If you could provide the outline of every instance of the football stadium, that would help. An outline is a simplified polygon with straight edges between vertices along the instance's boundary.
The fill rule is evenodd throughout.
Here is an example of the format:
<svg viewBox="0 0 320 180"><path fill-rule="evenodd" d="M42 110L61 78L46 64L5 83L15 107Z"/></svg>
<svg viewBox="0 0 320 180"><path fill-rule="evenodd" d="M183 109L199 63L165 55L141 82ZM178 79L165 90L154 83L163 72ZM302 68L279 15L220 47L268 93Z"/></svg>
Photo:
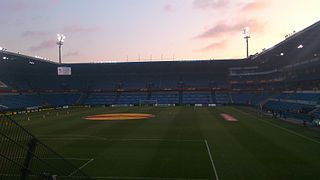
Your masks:
<svg viewBox="0 0 320 180"><path fill-rule="evenodd" d="M181 60L98 63L61 63L61 49L65 35L59 35L57 45L59 46L60 62L56 62L39 57L35 57L1 48L0 53L0 180L19 179L23 180L106 179L170 180L241 179L319 179L320 174L320 29L319 21L302 30L295 32L279 43L254 55L249 55L245 58L214 60L199 60L185 61ZM247 43L250 35L245 36Z"/></svg>

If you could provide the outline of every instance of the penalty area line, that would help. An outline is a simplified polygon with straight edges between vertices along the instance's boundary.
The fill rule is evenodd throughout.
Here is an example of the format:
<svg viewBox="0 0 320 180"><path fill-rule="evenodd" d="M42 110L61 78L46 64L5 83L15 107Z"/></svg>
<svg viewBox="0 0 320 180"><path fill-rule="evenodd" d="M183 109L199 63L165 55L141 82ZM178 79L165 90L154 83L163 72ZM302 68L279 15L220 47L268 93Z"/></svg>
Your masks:
<svg viewBox="0 0 320 180"><path fill-rule="evenodd" d="M241 110L239 110L235 108L232 108L235 110L245 115L247 115L255 118L262 122L266 123L264 124L269 124L269 125L282 130L287 132L288 133L292 134L304 139L315 143L320 144L320 141L318 141L314 139L299 133L294 131L281 126L276 124L263 119L258 118L253 115L249 113L244 112Z"/></svg>
<svg viewBox="0 0 320 180"><path fill-rule="evenodd" d="M95 160L93 158L87 161L87 162L77 169L68 175L69 177L73 175L82 169L93 161Z"/></svg>
<svg viewBox="0 0 320 180"><path fill-rule="evenodd" d="M204 142L206 146L208 153L211 163L213 172L214 172L216 179L217 180L219 180L218 174L216 168L216 167L213 160L211 153L210 148L206 139L205 138Z"/></svg>

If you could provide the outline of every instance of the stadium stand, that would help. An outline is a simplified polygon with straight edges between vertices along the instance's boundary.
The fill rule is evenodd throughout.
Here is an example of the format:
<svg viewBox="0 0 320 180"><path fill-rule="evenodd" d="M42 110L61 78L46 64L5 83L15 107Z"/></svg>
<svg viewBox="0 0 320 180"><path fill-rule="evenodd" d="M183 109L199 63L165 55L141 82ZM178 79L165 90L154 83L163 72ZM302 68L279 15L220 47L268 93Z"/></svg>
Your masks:
<svg viewBox="0 0 320 180"><path fill-rule="evenodd" d="M102 93L104 94L97 93L93 93L91 94L86 98L85 103L85 104L90 105L110 105L115 104L117 94L115 93Z"/></svg>
<svg viewBox="0 0 320 180"><path fill-rule="evenodd" d="M213 104L214 102L212 100L211 93L209 92L187 92L183 93L183 101L182 99L183 104Z"/></svg>
<svg viewBox="0 0 320 180"><path fill-rule="evenodd" d="M233 100L232 102L232 97L231 97L229 92L216 92L215 96L216 98L216 102L219 104L232 104Z"/></svg>
<svg viewBox="0 0 320 180"><path fill-rule="evenodd" d="M255 106L271 110L297 112L305 110L309 113L318 114L320 73L320 21L289 37L280 43L260 53L245 59L220 60L182 61L148 62L110 63L57 64L53 62L19 54L7 51L0 51L0 110L21 109L38 106L53 107L71 105L135 105L152 104L190 105L201 104L205 105L216 104L231 104ZM57 74L58 67L70 68L71 75L61 75Z"/></svg>
<svg viewBox="0 0 320 180"><path fill-rule="evenodd" d="M154 94L153 92L150 99L156 101L157 101L158 104L179 104L179 93L177 92L155 92Z"/></svg>
<svg viewBox="0 0 320 180"><path fill-rule="evenodd" d="M39 96L35 94L11 94L7 95L0 95L0 106L4 108L13 109L18 109L30 107L41 106L42 104L42 102Z"/></svg>

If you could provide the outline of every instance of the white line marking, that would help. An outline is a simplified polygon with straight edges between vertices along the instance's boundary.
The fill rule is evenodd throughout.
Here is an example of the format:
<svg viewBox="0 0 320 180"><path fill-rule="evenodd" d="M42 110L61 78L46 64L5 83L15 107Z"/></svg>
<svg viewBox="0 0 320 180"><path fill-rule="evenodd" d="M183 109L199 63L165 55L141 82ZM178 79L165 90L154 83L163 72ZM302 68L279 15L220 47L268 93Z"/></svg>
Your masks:
<svg viewBox="0 0 320 180"><path fill-rule="evenodd" d="M88 161L80 167L74 171L70 174L68 175L70 176L74 175L76 173L86 166L94 160L95 159L91 159Z"/></svg>
<svg viewBox="0 0 320 180"><path fill-rule="evenodd" d="M133 180L137 179L140 180L138 179L157 180L209 180L207 179L191 178L173 178L167 177L169 178L161 177L125 177L109 176L104 177L100 176L102 177L96 176L98 177L92 177L90 178L97 179L135 179ZM84 177L69 176L69 177L81 179L84 179ZM58 176L64 178L67 176Z"/></svg>
<svg viewBox="0 0 320 180"><path fill-rule="evenodd" d="M205 142L209 157L211 162L212 168L214 172L216 179L217 180L219 180L218 174L213 160L209 146L206 139L205 141L204 139L204 143Z"/></svg>
<svg viewBox="0 0 320 180"><path fill-rule="evenodd" d="M0 174L0 177L19 177L22 175L20 174Z"/></svg>
<svg viewBox="0 0 320 180"><path fill-rule="evenodd" d="M159 141L174 142L200 142L203 140L196 140L180 139L108 139L106 140L113 141Z"/></svg>
<svg viewBox="0 0 320 180"><path fill-rule="evenodd" d="M301 134L291 130L275 124L261 119L260 121L264 122L271 125L272 126L276 127L283 130L295 135L305 139L313 142L316 143L320 144L320 142L314 139Z"/></svg>
<svg viewBox="0 0 320 180"><path fill-rule="evenodd" d="M63 159L69 160L73 160L86 161L93 159L94 158L87 159L89 158L65 158ZM55 158L50 158L53 159Z"/></svg>
<svg viewBox="0 0 320 180"><path fill-rule="evenodd" d="M253 115L249 113L244 112L240 110L233 108L234 109L239 112L243 114L248 115L257 119L262 122L263 122L272 126L283 130L287 132L297 136L313 142L319 144L320 144L320 141L318 141L314 139L304 135L291 130L278 125L262 119L258 118L257 118Z"/></svg>
<svg viewBox="0 0 320 180"><path fill-rule="evenodd" d="M206 179L202 179L186 178L168 178L152 177L92 177L95 179L143 179L158 180L208 180Z"/></svg>
<svg viewBox="0 0 320 180"><path fill-rule="evenodd" d="M93 179L134 179L132 180L139 179L156 180L208 180L210 179L193 178L173 178L167 177L169 178L159 177L125 177L109 176L105 177L99 176L95 177L90 177ZM20 177L20 174L0 174L0 177ZM59 176L57 177L64 178L70 178L85 179L88 177L72 176ZM35 175L31 175L29 176L33 176Z"/></svg>
<svg viewBox="0 0 320 180"><path fill-rule="evenodd" d="M91 158L63 158L66 160L71 160L86 161L93 159ZM49 160L59 160L62 158L42 158L40 159ZM12 159L23 159L26 157L9 157Z"/></svg>
<svg viewBox="0 0 320 180"><path fill-rule="evenodd" d="M128 139L107 138L94 136L90 136L76 137L62 137L60 138L56 136L48 137L50 136L42 137L40 135L40 139L45 140L92 140L92 138L97 139L95 140L108 141L158 141L175 142L203 142L203 140L199 140L183 139L162 139L142 138L136 139L132 138Z"/></svg>
<svg viewBox="0 0 320 180"><path fill-rule="evenodd" d="M62 138L71 138L75 139L79 138L77 139L91 138L100 140L104 140L107 138L97 136L85 135L68 134L67 134L62 136L64 137ZM52 138L50 137L57 138L60 136L55 136L45 135L41 136L41 135L37 137L44 139L47 138Z"/></svg>

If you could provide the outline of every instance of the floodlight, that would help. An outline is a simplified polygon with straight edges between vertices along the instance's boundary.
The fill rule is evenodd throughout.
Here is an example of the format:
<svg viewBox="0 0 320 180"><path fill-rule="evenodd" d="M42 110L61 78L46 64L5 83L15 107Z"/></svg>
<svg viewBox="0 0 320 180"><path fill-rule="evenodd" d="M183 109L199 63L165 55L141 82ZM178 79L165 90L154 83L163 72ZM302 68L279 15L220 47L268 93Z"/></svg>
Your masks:
<svg viewBox="0 0 320 180"><path fill-rule="evenodd" d="M57 45L63 45L64 42L66 38L66 36L62 34L57 34Z"/></svg>
<svg viewBox="0 0 320 180"><path fill-rule="evenodd" d="M249 57L249 38L251 38L249 30L249 27L245 27L242 33L245 40L246 40L247 50L246 48L247 52L247 57Z"/></svg>
<svg viewBox="0 0 320 180"><path fill-rule="evenodd" d="M59 64L61 64L61 48L64 43L64 42L66 38L66 36L62 34L57 34L57 44L59 48Z"/></svg>
<svg viewBox="0 0 320 180"><path fill-rule="evenodd" d="M245 39L246 38L250 38L250 32L249 27L245 27L242 33Z"/></svg>

